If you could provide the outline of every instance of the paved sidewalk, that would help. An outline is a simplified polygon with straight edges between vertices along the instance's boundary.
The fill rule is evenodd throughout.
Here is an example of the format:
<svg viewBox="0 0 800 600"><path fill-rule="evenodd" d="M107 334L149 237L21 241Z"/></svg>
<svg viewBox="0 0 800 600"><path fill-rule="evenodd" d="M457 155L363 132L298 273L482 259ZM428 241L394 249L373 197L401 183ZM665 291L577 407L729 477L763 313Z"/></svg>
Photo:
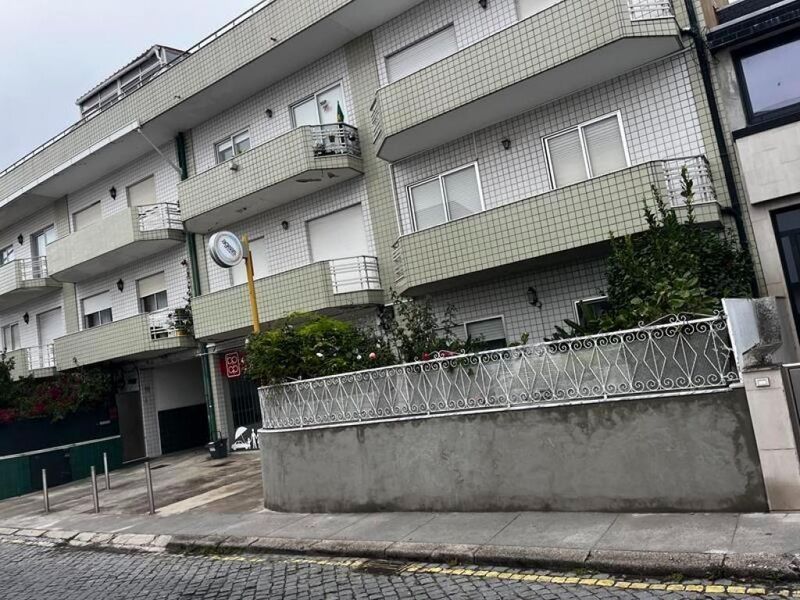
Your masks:
<svg viewBox="0 0 800 600"><path fill-rule="evenodd" d="M176 551L306 553L480 564L577 568L635 574L676 574L707 577L763 577L800 580L800 514L613 514L591 513L466 513L462 514L392 513L317 515L262 512L242 514L222 514L189 512L166 516L54 513L0 520L0 535L37 537L133 547L158 548Z"/></svg>

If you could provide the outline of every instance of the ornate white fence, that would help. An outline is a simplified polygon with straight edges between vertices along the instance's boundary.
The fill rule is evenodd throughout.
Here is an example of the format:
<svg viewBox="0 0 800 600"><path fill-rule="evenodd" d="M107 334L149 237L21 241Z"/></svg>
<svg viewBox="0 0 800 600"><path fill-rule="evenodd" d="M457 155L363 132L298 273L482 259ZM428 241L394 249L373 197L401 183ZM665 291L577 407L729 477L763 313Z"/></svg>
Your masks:
<svg viewBox="0 0 800 600"><path fill-rule="evenodd" d="M264 428L270 430L329 427L373 421L405 419L466 412L521 409L541 405L597 400L635 395L683 392L726 387L740 379L733 359L725 316L719 316L690 320L673 317L666 323L630 330L443 358L259 388Z"/></svg>

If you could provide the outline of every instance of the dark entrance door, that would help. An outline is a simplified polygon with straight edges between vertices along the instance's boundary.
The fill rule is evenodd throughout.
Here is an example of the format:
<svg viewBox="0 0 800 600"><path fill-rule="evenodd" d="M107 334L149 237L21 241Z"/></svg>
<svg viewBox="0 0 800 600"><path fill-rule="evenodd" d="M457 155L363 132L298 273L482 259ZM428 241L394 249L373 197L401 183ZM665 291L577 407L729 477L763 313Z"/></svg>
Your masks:
<svg viewBox="0 0 800 600"><path fill-rule="evenodd" d="M244 375L239 377L228 380L232 409L234 439L232 445L232 450L254 450L258 448L258 438L257 431L262 422L260 405L257 384Z"/></svg>
<svg viewBox="0 0 800 600"><path fill-rule="evenodd" d="M128 462L139 459L144 458L146 454L143 425L142 406L139 392L126 392L117 394L117 403L119 418L119 425L123 448L123 462Z"/></svg>
<svg viewBox="0 0 800 600"><path fill-rule="evenodd" d="M796 326L800 335L800 206L773 213L773 222L785 277Z"/></svg>

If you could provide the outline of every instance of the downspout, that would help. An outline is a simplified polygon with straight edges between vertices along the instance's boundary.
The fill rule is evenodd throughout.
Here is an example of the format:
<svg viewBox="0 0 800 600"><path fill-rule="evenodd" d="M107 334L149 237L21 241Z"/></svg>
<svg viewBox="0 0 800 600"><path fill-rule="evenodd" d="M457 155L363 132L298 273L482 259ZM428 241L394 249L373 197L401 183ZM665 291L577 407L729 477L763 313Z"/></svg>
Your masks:
<svg viewBox="0 0 800 600"><path fill-rule="evenodd" d="M733 172L731 158L729 153L719 109L714 91L710 63L705 50L705 41L700 30L698 19L693 0L684 0L689 20L690 28L689 32L693 40L703 83L704 91L708 104L716 141L720 155L726 186L731 202L731 207L727 213L733 217L736 227L738 240L742 248L751 257L750 246L744 225L741 208L741 202ZM750 285L753 296L757 297L759 293L754 271L750 273Z"/></svg>
<svg viewBox="0 0 800 600"><path fill-rule="evenodd" d="M204 342L198 342L198 353L200 357L209 434L209 439L214 443L218 438L211 377L211 368L207 346ZM194 235L186 231L186 242L190 268L192 297L198 297L201 293L197 252ZM188 179L188 168L186 152L186 143L184 133L179 131L175 140L180 176L182 181Z"/></svg>

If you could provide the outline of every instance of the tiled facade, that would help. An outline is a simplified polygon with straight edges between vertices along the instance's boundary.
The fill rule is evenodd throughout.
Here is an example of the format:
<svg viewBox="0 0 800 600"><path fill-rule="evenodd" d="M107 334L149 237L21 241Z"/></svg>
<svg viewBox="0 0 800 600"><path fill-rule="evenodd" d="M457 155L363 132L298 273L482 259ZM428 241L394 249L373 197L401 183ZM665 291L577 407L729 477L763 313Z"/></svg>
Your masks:
<svg viewBox="0 0 800 600"><path fill-rule="evenodd" d="M676 15L636 13L641 0L562 0L521 21L515 0L490 0L484 9L476 0L398 0L358 13L373 0L276 0L172 66L155 79L0 176L0 223L8 204L33 198L44 206L0 229L0 248L13 243L16 258L30 257L30 235L53 223L58 237L50 249L64 285L13 306L3 304L3 270L0 266L0 327L29 315L31 323L21 329L21 347L37 344L35 314L61 305L66 335L55 340L55 360L59 370L100 363L137 371L146 453L160 454L159 413L183 407L158 383L163 363L207 360L217 428L232 436L230 388L220 374L216 349L241 346L250 324L250 310L244 286L234 286L231 272L212 263L206 249L210 234L223 229L260 241L254 258L261 266L256 286L261 322L269 323L296 311L316 310L368 324L393 291L429 297L437 312L454 303L460 322L502 316L509 343L527 332L534 341L547 337L564 318L574 318L574 301L603 294L607 235L639 232L644 227L640 204L654 185L668 196L665 161L704 156L717 195L697 210L701 222L729 227L723 208L729 205L693 48L680 29L687 21L682 3L675 3ZM542 138L611 113L620 117L629 162L627 168L553 191ZM414 232L407 187L468 163L477 165L484 210L459 220ZM366 259L376 275L356 289L337 290L331 260L312 256L309 221L360 205ZM313 126L293 127L292 106L335 84L342 85L343 123L356 128L344 137L361 148L338 153L316 152ZM137 280L163 272L169 309L183 308L193 287L194 335L155 335L139 301ZM385 58L452 24L457 52L390 84ZM179 206L178 226L154 231L137 228L137 210L129 206L128 186L154 175L156 202ZM86 329L82 301L108 291L113 322ZM215 144L246 129L251 149L218 165ZM74 232L74 214L100 201L102 220ZM542 306L529 304L527 288L536 289ZM154 137L159 153L136 131ZM345 240L353 231L335 232Z"/></svg>

